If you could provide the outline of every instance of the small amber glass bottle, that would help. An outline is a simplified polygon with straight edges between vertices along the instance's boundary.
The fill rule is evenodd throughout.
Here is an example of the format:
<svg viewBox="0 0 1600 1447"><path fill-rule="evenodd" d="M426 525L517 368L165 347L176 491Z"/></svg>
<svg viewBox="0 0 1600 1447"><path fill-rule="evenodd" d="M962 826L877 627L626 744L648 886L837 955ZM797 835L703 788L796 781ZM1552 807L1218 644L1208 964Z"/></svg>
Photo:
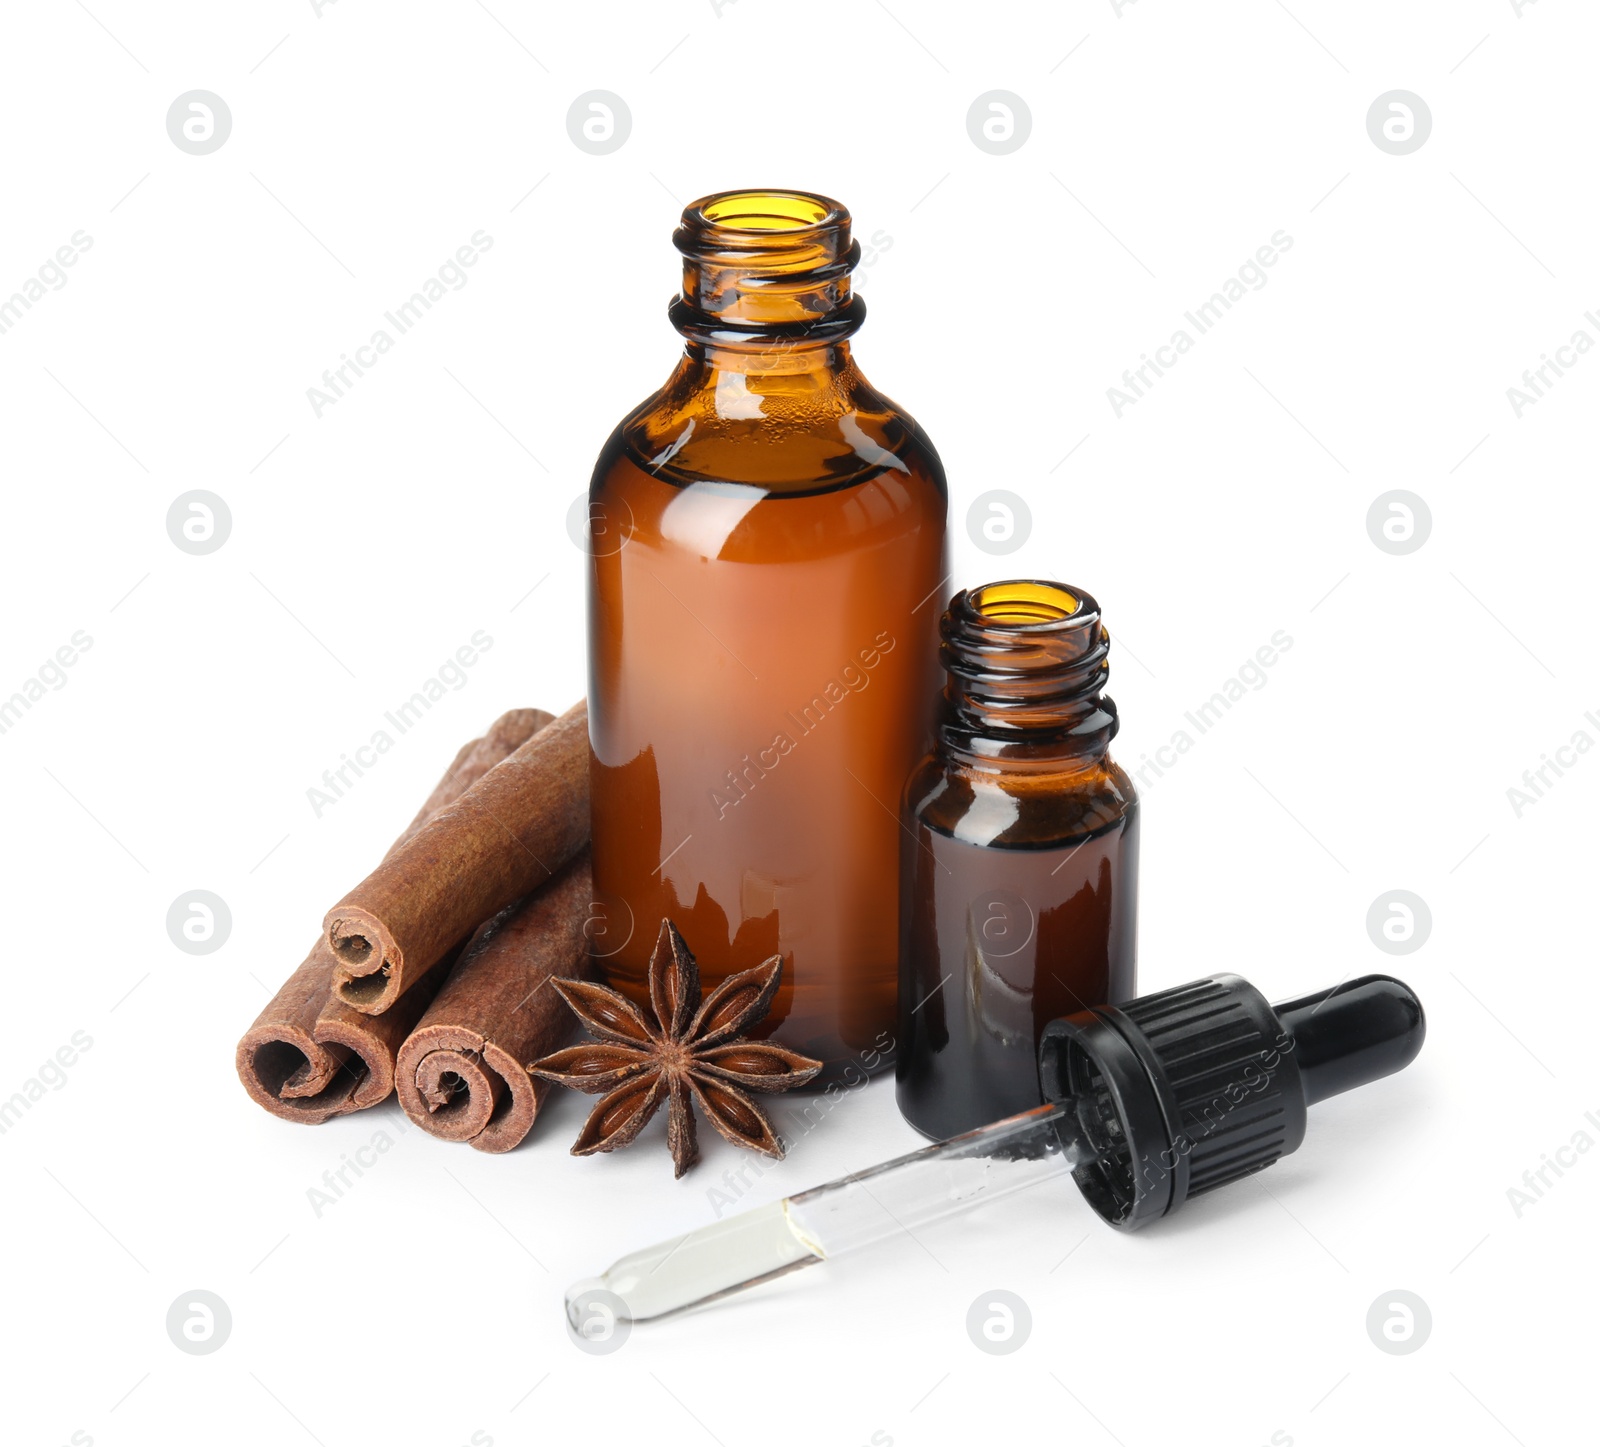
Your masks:
<svg viewBox="0 0 1600 1447"><path fill-rule="evenodd" d="M929 1137L944 1138L1040 1104L1036 1055L1040 1033L1050 1019L1134 995L1139 805L1131 781L1107 752L1119 724L1114 702L1105 696L1110 642L1096 601L1080 589L1047 582L1011 580L956 594L941 620L941 654L948 676L936 750L909 776L903 800L898 1099L904 1118Z"/></svg>
<svg viewBox="0 0 1600 1447"><path fill-rule="evenodd" d="M683 257L683 287L668 313L688 345L666 386L621 422L598 458L590 490L589 682L594 879L605 932L596 949L609 982L643 1001L649 955L663 917L674 920L695 953L706 988L777 953L785 959L781 990L758 1032L826 1062L817 1086L883 1068L892 1060L897 975L898 799L905 777L931 743L939 694L936 599L945 575L946 482L936 453L916 422L863 378L848 343L866 313L850 282L860 252L845 208L821 195L776 191L721 193L690 205L673 240Z"/></svg>

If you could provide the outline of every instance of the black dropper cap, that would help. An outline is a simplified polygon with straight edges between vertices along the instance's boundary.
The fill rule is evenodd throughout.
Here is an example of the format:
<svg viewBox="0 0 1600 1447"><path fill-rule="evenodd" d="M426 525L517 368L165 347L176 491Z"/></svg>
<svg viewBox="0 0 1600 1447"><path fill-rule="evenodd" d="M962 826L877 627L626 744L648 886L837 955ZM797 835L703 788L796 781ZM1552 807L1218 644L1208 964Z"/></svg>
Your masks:
<svg viewBox="0 0 1600 1447"><path fill-rule="evenodd" d="M1370 975L1273 1006L1238 975L1220 974L1114 1006L1100 1006L1050 1022L1042 1034L1039 1072L1044 1099L1067 1112L1062 1135L1079 1156L1073 1175L1087 1200L1108 1223L1129 1231L1176 1210L1190 1197L1262 1169L1301 1145L1308 1105L1398 1071L1418 1055L1426 1029L1421 1003L1408 986L1390 976Z"/></svg>

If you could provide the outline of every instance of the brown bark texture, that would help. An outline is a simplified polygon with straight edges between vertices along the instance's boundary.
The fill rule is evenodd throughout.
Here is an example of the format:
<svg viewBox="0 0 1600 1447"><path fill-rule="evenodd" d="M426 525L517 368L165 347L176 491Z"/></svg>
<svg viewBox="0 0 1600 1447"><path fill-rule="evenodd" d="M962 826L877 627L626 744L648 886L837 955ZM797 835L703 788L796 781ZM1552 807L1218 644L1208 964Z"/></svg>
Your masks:
<svg viewBox="0 0 1600 1447"><path fill-rule="evenodd" d="M310 1124L379 1103L393 1091L395 1054L443 979L448 961L416 991L407 1009L386 1017L368 1017L347 1007L331 995L335 958L325 939L320 937L306 958L265 1007L236 1047L236 1068L247 1093L269 1112L285 1119ZM391 855L441 809L453 804L473 785L553 719L544 710L515 709L501 716L482 737L463 746L412 822L391 847Z"/></svg>
<svg viewBox="0 0 1600 1447"><path fill-rule="evenodd" d="M395 1084L401 1105L414 1122L441 1139L464 1141L485 1152L509 1151L525 1138L551 1085L530 1075L526 1066L562 1044L572 1034L576 1019L550 980L584 978L589 968L588 927L592 896L589 856L586 848L546 885L490 922L473 940L398 1055Z"/></svg>
<svg viewBox="0 0 1600 1447"><path fill-rule="evenodd" d="M453 803L442 808L327 913L324 935L336 958L333 996L357 1012L377 1016L392 1008L480 924L545 883L587 844L589 833L589 754L586 703L581 701L526 742Z"/></svg>

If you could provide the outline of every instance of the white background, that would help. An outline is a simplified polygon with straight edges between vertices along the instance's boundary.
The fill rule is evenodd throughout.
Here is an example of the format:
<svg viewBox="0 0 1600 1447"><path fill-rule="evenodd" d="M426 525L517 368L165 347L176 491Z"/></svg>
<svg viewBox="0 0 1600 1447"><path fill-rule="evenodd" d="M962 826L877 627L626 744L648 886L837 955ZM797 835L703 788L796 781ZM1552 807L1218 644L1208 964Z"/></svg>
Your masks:
<svg viewBox="0 0 1600 1447"><path fill-rule="evenodd" d="M0 740L6 915L3 1096L82 1030L94 1043L2 1138L7 1442L459 1444L643 1437L664 1443L952 1443L1047 1432L1078 1443L1567 1443L1588 1420L1600 1150L1581 1155L1518 1215L1507 1191L1580 1132L1600 1142L1594 1057L1593 752L1517 814L1506 792L1600 710L1588 588L1595 520L1592 412L1600 357L1585 357L1518 418L1505 394L1596 307L1592 10L1570 0L1389 4L1291 0L983 5L676 1L200 4L91 0L7 10L0 295L22 286L80 228L94 245L0 340L6 529L0 695L10 695L80 628L93 646ZM1140 985L1238 968L1276 998L1372 969L1412 980L1430 1014L1427 1049L1406 1074L1317 1108L1299 1154L1136 1238L1102 1228L1067 1186L964 1218L585 1355L565 1335L561 1289L626 1250L713 1219L708 1194L743 1158L705 1129L706 1162L675 1184L657 1126L629 1152L578 1162L565 1152L589 1102L557 1100L522 1150L492 1158L411 1132L394 1104L308 1130L250 1105L233 1074L233 1043L464 741L509 705L567 706L584 691L580 559L563 522L609 429L671 369L676 215L697 194L759 184L811 187L844 199L876 256L858 279L872 313L855 349L866 373L923 421L948 466L959 581L1054 575L1096 593L1111 626L1120 759L1133 770L1280 628L1294 643L1254 690L1146 793ZM884 1080L851 1097L745 1195L761 1202L915 1145ZM495 244L450 295L320 419L305 392L480 228ZM1105 392L1280 228L1294 245L1249 296L1119 419ZM306 793L479 628L494 645L450 696L319 819ZM1026 497L1034 531L1008 559L970 546L966 509L993 487ZM214 955L185 955L166 936L168 905L195 888L228 901L232 935ZM198 1287L229 1304L232 1335L213 1355L181 1354L164 1328L169 1304ZM973 1300L1001 1288L1030 1304L1031 1338L1011 1356L980 1353L964 1327ZM227 100L233 132L212 155L180 151L164 126L173 99L201 87ZM1412 155L1387 155L1367 135L1368 106L1397 87L1426 99L1433 132ZM1421 549L1394 557L1368 538L1368 507L1394 487L1425 498L1433 524ZM1398 1288L1429 1304L1431 1337L1409 1356L1380 1352L1366 1333L1368 1306ZM1033 118L1026 145L994 157L968 139L970 103L995 88L1023 97ZM167 507L195 487L225 498L233 531L208 557L168 541ZM1432 936L1398 960L1368 938L1368 906L1395 888L1428 902ZM593 88L625 98L633 133L602 158L568 139L567 107ZM320 1217L307 1192L381 1130L394 1146Z"/></svg>

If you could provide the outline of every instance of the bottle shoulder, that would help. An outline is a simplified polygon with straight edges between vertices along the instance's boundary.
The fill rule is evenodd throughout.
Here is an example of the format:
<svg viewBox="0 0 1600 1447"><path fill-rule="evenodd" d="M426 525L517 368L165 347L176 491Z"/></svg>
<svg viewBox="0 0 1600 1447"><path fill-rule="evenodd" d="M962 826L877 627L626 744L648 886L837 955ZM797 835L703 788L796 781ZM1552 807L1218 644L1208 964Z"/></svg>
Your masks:
<svg viewBox="0 0 1600 1447"><path fill-rule="evenodd" d="M1109 756L1065 773L1031 767L1024 769L970 768L938 751L926 757L908 778L902 806L909 820L949 837L982 846L1017 849L1056 848L1132 824L1138 813L1138 798L1131 779Z"/></svg>
<svg viewBox="0 0 1600 1447"><path fill-rule="evenodd" d="M856 486L875 477L895 478L916 492L935 496L942 509L948 497L944 468L930 439L909 413L871 385L847 356L841 365L770 373L720 369L686 355L661 390L627 414L611 435L597 462L592 491L616 485L615 479L639 471L678 488L706 482L760 488L765 495L802 495Z"/></svg>

